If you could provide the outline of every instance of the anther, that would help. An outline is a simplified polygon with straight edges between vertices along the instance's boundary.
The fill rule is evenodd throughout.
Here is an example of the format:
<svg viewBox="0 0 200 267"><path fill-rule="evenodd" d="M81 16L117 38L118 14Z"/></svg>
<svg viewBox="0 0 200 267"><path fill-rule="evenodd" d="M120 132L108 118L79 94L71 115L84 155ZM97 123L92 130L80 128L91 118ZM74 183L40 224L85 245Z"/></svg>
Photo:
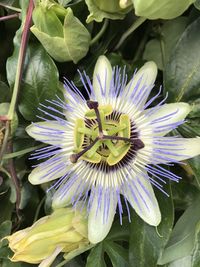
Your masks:
<svg viewBox="0 0 200 267"><path fill-rule="evenodd" d="M70 156L70 160L72 163L76 163L78 160L77 154L71 154Z"/></svg>
<svg viewBox="0 0 200 267"><path fill-rule="evenodd" d="M102 135L103 133L102 123L101 121L100 114L98 108L99 105L97 101L87 100L87 105L89 108L90 109L94 109L96 115L99 131L99 135Z"/></svg>
<svg viewBox="0 0 200 267"><path fill-rule="evenodd" d="M99 139L98 136L92 143L83 149L83 150L76 154L71 154L69 158L72 163L76 163L80 157L84 155L88 150L92 148Z"/></svg>
<svg viewBox="0 0 200 267"><path fill-rule="evenodd" d="M139 139L138 139L134 141L134 149L137 150L141 149L145 147L144 143Z"/></svg>
<svg viewBox="0 0 200 267"><path fill-rule="evenodd" d="M95 111L98 107L98 102L97 101L87 100L87 107L88 105L89 109L94 109Z"/></svg>

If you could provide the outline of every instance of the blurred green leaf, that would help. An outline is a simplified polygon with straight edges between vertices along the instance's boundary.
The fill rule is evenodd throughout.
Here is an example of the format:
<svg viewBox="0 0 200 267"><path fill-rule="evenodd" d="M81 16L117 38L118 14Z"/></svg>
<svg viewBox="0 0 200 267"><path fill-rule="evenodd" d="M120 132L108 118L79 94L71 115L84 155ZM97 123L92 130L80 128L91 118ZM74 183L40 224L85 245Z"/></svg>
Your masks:
<svg viewBox="0 0 200 267"><path fill-rule="evenodd" d="M194 4L195 7L199 10L200 10L200 0L196 0Z"/></svg>
<svg viewBox="0 0 200 267"><path fill-rule="evenodd" d="M65 6L69 3L73 0L58 0L58 3L63 6L65 7Z"/></svg>
<svg viewBox="0 0 200 267"><path fill-rule="evenodd" d="M143 56L144 59L149 60L153 60L157 64L159 69L163 70L163 64L168 62L170 55L174 49L175 46L181 35L186 27L187 19L186 17L178 17L178 18L164 22L164 23L160 30L160 40L156 38L151 40L146 44ZM161 45L163 45L163 50L162 52ZM166 62L163 62L163 57L165 61ZM161 54L164 53L164 55Z"/></svg>
<svg viewBox="0 0 200 267"><path fill-rule="evenodd" d="M10 234L12 225L12 222L8 220L4 221L0 226L0 240L4 237Z"/></svg>
<svg viewBox="0 0 200 267"><path fill-rule="evenodd" d="M147 267L145 266L152 267L157 267L157 261L163 250L168 240L172 230L173 222L174 218L173 203L171 197L167 197L160 192L156 192L156 194L161 212L162 216L161 222L157 228L149 225L142 220L139 216L134 213L131 219L131 228L129 246L129 261L130 267ZM170 185L168 185L168 189L170 196L171 194Z"/></svg>
<svg viewBox="0 0 200 267"><path fill-rule="evenodd" d="M184 210L190 206L199 194L199 191L196 186L189 182L185 179L183 179L178 183L173 183L172 190L173 199L175 207L180 210ZM181 175L180 172L179 170L179 175ZM182 177L184 178L184 176Z"/></svg>
<svg viewBox="0 0 200 267"><path fill-rule="evenodd" d="M199 267L200 265L200 222L199 222L196 228L195 243L192 254L192 267Z"/></svg>
<svg viewBox="0 0 200 267"><path fill-rule="evenodd" d="M200 66L200 51L199 47L200 39L200 34L199 30L200 26L200 18L199 18L188 26L182 35L173 52L170 57L169 61L164 72L165 73L164 78L165 91L169 92L168 102L194 100L195 98L200 96L200 74L199 70Z"/></svg>
<svg viewBox="0 0 200 267"><path fill-rule="evenodd" d="M11 91L9 87L2 81L0 81L0 103L7 102L9 102L11 97Z"/></svg>
<svg viewBox="0 0 200 267"><path fill-rule="evenodd" d="M107 261L105 259L105 253L109 257L113 267L127 267L129 266L128 261L128 249L124 248L123 245L124 241L128 242L129 235L130 225L127 217L123 217L123 221L121 226L117 220L113 225L111 230L106 238L101 243L96 245L91 251L87 259L87 262L86 267L94 267L92 266L99 267L110 267L110 265L107 265ZM120 240L120 244L118 243Z"/></svg>
<svg viewBox="0 0 200 267"><path fill-rule="evenodd" d="M112 263L113 267L118 267L116 266L125 267L129 267L128 258L128 250L120 245L114 242L109 241L104 243L105 250L109 257Z"/></svg>
<svg viewBox="0 0 200 267"><path fill-rule="evenodd" d="M200 163L199 165L200 160L200 156L196 156L198 157L195 157L191 159L188 160L188 162L190 166L191 167L195 177L198 185L200 189Z"/></svg>
<svg viewBox="0 0 200 267"><path fill-rule="evenodd" d="M195 233L195 228L200 221L200 214L199 210L200 196L198 196L194 202L192 204L183 214L179 219L176 224L174 228L169 241L163 253L158 262L161 265L178 259L188 255L191 253L194 245Z"/></svg>
<svg viewBox="0 0 200 267"><path fill-rule="evenodd" d="M11 218L11 216L13 209L14 206L13 205L10 201L10 192L6 192L5 194L1 195L0 196L0 204L1 202L0 209L0 223L4 222L6 220L10 220Z"/></svg>
<svg viewBox="0 0 200 267"><path fill-rule="evenodd" d="M56 67L53 61L42 47L37 45L32 45L34 46L30 46L27 52L27 56L26 60L29 62L26 70L24 74L23 85L22 83L21 93L19 101L19 109L21 113L25 119L30 121L34 121L38 120L36 117L36 110L40 103L44 103L45 99L54 99L59 87L58 72ZM42 115L43 117L43 112L37 112L37 115Z"/></svg>
<svg viewBox="0 0 200 267"><path fill-rule="evenodd" d="M103 242L101 243L96 245L91 251L88 257L87 258L87 262L86 267L106 267L106 265L104 259L104 255Z"/></svg>

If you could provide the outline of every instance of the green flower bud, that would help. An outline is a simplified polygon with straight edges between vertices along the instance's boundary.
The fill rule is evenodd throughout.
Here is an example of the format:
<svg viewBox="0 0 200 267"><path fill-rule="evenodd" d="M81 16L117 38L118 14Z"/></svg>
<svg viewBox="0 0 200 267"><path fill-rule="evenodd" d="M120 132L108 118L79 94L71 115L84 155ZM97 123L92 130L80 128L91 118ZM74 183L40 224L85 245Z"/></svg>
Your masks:
<svg viewBox="0 0 200 267"><path fill-rule="evenodd" d="M79 254L91 247L88 240L87 235L87 222L85 214L85 210L80 211L69 208L63 208L55 210L51 215L42 218L35 222L32 226L25 229L19 231L9 236L5 237L9 242L9 246L14 253L13 257L11 259L12 262L22 261L30 263L37 264L41 263L42 266L50 266L56 257L60 252L65 252L64 257L69 260L74 256Z"/></svg>
<svg viewBox="0 0 200 267"><path fill-rule="evenodd" d="M32 32L42 44L46 50L55 60L59 62L72 61L76 63L86 55L88 51L91 37L90 34L83 24L73 15L71 8L64 9L63 7L49 0L45 1L43 0L38 3L35 8L33 12L33 20L34 24L31 28Z"/></svg>
<svg viewBox="0 0 200 267"><path fill-rule="evenodd" d="M93 1L96 5L97 6L103 11L113 13L120 12L122 11L120 6L119 5L119 0L110 0L112 1L104 0L95 0Z"/></svg>
<svg viewBox="0 0 200 267"><path fill-rule="evenodd" d="M50 9L48 9L41 5L37 6L36 6L33 12L33 14L32 16L35 27L37 27L40 31L45 33L52 37L64 37L63 30L63 26L61 22L55 13L55 12Z"/></svg>
<svg viewBox="0 0 200 267"><path fill-rule="evenodd" d="M87 23L88 23L94 20L98 22L100 22L104 19L102 18L117 19L123 19L126 13L128 13L130 10L129 6L133 3L130 2L130 0L124 1L126 0L121 1L117 0L109 0L111 1L105 0L85 0L86 3L90 12L90 14L87 19Z"/></svg>
<svg viewBox="0 0 200 267"><path fill-rule="evenodd" d="M181 15L191 4L195 2L195 0L132 0L135 10L135 15L145 17L149 19L159 19L157 18L166 19L172 19Z"/></svg>

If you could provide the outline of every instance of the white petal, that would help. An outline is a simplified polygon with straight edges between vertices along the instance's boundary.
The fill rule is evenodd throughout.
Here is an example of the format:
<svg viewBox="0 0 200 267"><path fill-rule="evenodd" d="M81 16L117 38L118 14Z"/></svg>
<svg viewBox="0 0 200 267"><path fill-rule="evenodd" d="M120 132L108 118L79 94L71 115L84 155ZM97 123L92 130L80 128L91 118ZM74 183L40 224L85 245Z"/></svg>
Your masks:
<svg viewBox="0 0 200 267"><path fill-rule="evenodd" d="M55 209L67 206L72 203L72 199L76 198L80 193L80 190L82 190L84 194L84 192L83 188L80 188L80 184L81 184L80 180L78 179L74 182L72 181L72 177L71 179L60 186L60 187L55 193L53 197L52 205L53 209ZM67 185L71 184L70 185L70 186Z"/></svg>
<svg viewBox="0 0 200 267"><path fill-rule="evenodd" d="M112 68L110 63L108 59L104 56L100 56L97 61L95 67L93 75L93 84L94 94L96 99L94 99L100 102L98 103L102 103L102 96L103 96L107 97L110 89L110 85L112 77Z"/></svg>
<svg viewBox="0 0 200 267"><path fill-rule="evenodd" d="M157 68L156 64L152 61L148 61L150 62L145 63L143 67L138 70L140 71L138 71L127 85L124 90L124 96L128 101L130 97L131 98L133 102L137 102L140 96L143 99L139 102L142 107L145 103L151 91L151 89L154 84L157 74Z"/></svg>
<svg viewBox="0 0 200 267"><path fill-rule="evenodd" d="M65 157L60 157L62 158L58 160L54 160L59 156L54 156L56 157L53 157L49 160L43 163L37 167L33 169L31 173L29 174L28 179L32 184L40 184L51 181L63 176L67 172L69 167L67 166L66 161L67 161Z"/></svg>
<svg viewBox="0 0 200 267"><path fill-rule="evenodd" d="M98 207L98 194L95 194L95 196L91 204L91 208L89 212L88 223L88 238L91 243L95 244L101 242L107 235L110 230L112 223L113 222L116 210L117 202L113 194L110 194L109 199L109 203L107 202L105 196L104 198L104 193L101 199L101 205L102 206ZM105 212L107 215L106 217ZM106 208L106 212L105 211Z"/></svg>
<svg viewBox="0 0 200 267"><path fill-rule="evenodd" d="M132 183L131 181L127 182L124 189L123 194L127 199L138 215L146 222L151 225L155 226L159 225L159 224L161 220L161 216L160 211L157 200L154 193L151 183L149 182L147 174L144 174L145 178L141 175L137 175L137 176L132 178Z"/></svg>
<svg viewBox="0 0 200 267"><path fill-rule="evenodd" d="M191 110L191 108L189 104L180 102L180 103L165 104L160 107L161 108L156 109L156 107L154 112L152 107L152 109L148 109L144 111L149 121L151 122L152 126L155 130L155 134L158 136L163 136L165 135L174 128L174 125L179 122L185 119L185 118Z"/></svg>
<svg viewBox="0 0 200 267"><path fill-rule="evenodd" d="M170 143L171 149L173 145L174 150L169 150L170 147L164 146L160 146L159 151L159 155L163 156L161 157L163 158L158 158L158 163L164 163L176 161L180 161L195 157L196 156L200 155L200 137L192 138L173 138L172 136L173 141L171 142ZM168 140L170 140L170 137L167 137ZM164 151L166 151L165 155L164 152ZM164 140L163 138L162 143ZM168 150L165 149L168 148Z"/></svg>
<svg viewBox="0 0 200 267"><path fill-rule="evenodd" d="M66 131L66 126L64 125L62 125L58 122L56 121L46 122L47 121L43 122L34 123L30 125L26 128L27 133L32 137L37 140L48 144L61 146L62 144L63 137Z"/></svg>

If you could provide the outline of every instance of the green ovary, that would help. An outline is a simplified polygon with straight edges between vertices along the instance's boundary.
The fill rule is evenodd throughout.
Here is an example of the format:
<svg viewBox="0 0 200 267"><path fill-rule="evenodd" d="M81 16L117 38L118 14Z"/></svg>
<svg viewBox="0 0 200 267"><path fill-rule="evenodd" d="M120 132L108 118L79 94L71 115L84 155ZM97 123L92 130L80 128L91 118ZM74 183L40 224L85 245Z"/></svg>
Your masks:
<svg viewBox="0 0 200 267"><path fill-rule="evenodd" d="M102 161L106 162L110 167L120 162L127 153L131 146L130 142L122 140L114 140L102 139L97 141L94 145L81 156L81 159L91 163L99 163ZM85 114L85 120L80 118L76 120L74 132L74 153L79 153L92 143L95 139L99 137L99 129L95 112L94 110L88 110ZM98 109L99 111L103 132L105 136L121 137L130 138L131 126L130 120L128 115L124 114L120 114L119 120L112 119L113 109L111 105L100 105Z"/></svg>

